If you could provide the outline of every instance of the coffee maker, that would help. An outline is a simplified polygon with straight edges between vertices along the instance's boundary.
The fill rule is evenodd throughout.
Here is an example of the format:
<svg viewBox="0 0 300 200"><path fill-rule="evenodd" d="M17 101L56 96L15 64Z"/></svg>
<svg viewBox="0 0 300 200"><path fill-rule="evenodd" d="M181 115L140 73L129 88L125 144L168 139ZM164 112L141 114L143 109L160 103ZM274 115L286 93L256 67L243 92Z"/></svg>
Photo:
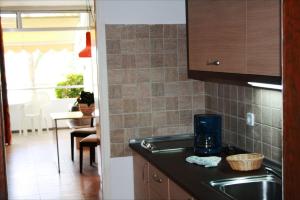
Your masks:
<svg viewBox="0 0 300 200"><path fill-rule="evenodd" d="M221 152L222 146L222 139L221 135L222 127L221 116L216 114L198 114L194 116L194 153L202 156L215 155Z"/></svg>

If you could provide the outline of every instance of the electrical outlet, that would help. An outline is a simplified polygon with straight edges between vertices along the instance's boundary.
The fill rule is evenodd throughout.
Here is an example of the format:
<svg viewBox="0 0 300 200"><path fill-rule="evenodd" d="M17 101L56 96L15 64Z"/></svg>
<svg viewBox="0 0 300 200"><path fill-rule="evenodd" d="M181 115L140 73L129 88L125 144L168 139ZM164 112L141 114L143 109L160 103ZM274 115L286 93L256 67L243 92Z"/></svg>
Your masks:
<svg viewBox="0 0 300 200"><path fill-rule="evenodd" d="M247 125L252 126L254 126L255 122L255 118L254 114L249 112L250 113L247 113L246 119Z"/></svg>

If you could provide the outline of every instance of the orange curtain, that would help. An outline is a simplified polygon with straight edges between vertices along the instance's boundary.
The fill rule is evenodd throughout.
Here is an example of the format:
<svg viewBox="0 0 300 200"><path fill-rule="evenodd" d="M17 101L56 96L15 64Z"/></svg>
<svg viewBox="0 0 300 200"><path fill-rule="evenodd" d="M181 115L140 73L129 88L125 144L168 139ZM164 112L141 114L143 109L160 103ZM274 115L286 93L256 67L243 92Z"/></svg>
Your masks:
<svg viewBox="0 0 300 200"><path fill-rule="evenodd" d="M2 91L3 109L4 124L5 132L5 143L9 145L11 144L12 138L12 134L10 124L10 119L8 102L7 93L7 89L5 73L4 51L3 36L2 31L1 18L0 16L0 65L1 81Z"/></svg>

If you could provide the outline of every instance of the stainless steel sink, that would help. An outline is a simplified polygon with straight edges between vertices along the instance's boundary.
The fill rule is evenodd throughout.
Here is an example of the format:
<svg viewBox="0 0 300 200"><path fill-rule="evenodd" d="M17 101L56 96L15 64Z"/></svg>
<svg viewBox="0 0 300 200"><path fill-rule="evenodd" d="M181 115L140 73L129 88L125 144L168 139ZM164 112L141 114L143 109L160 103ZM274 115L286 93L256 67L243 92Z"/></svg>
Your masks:
<svg viewBox="0 0 300 200"><path fill-rule="evenodd" d="M282 186L281 179L273 175L262 175L260 176L242 177L238 178L224 179L223 180L211 181L210 185L232 199L239 200L247 200L245 199L254 200L282 200Z"/></svg>
<svg viewBox="0 0 300 200"><path fill-rule="evenodd" d="M135 143L137 142L141 144L141 146L152 153L167 153L178 152L186 150L188 148L192 148L193 146L193 134L181 134L183 135L165 136L146 138L144 138L144 139L140 141L136 140L130 140L130 143Z"/></svg>

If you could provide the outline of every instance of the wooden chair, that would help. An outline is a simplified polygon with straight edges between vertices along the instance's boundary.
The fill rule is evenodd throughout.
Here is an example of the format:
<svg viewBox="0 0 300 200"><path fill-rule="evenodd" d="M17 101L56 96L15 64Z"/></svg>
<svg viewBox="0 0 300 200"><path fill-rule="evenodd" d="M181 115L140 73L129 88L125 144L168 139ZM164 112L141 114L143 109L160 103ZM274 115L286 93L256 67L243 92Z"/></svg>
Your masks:
<svg viewBox="0 0 300 200"><path fill-rule="evenodd" d="M85 147L89 147L90 149L90 164L92 167L93 162L95 162L95 147L99 145L100 145L100 140L99 138L95 133L84 138L80 141L80 173L82 173L83 155L83 148Z"/></svg>
<svg viewBox="0 0 300 200"><path fill-rule="evenodd" d="M73 162L74 160L74 137L81 137L83 138L88 136L92 134L96 134L96 128L94 127L91 127L87 128L81 128L73 130L70 134L71 140L71 158Z"/></svg>

